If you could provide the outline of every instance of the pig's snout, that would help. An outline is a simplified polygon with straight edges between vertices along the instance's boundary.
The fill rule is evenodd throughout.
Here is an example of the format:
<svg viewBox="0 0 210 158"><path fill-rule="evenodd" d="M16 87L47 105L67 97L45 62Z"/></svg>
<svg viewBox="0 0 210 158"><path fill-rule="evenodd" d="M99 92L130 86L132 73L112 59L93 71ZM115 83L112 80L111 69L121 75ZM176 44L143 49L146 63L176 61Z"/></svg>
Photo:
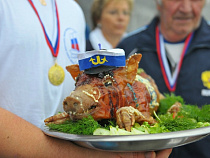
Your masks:
<svg viewBox="0 0 210 158"><path fill-rule="evenodd" d="M79 109L81 109L81 102L80 102L78 97L75 98L75 97L68 96L63 102L63 105L64 111L68 112L72 111L70 112L79 112Z"/></svg>

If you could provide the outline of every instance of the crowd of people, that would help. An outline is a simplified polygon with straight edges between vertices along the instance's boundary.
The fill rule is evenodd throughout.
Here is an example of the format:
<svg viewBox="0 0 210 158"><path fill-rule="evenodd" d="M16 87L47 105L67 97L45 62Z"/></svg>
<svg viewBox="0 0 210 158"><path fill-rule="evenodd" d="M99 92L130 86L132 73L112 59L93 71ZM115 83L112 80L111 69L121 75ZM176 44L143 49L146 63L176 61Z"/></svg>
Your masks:
<svg viewBox="0 0 210 158"><path fill-rule="evenodd" d="M72 0L22 0L18 1L7 0L0 0L0 45L1 49L0 58L0 141L0 157L77 157L79 158L88 156L89 157L137 157L159 157L168 156L172 150L164 150L159 152L131 153L119 153L100 151L88 149L77 146L71 142L46 136L40 128L43 123L44 119L62 110L62 102L67 95L74 89L74 81L65 69L65 66L78 63L77 58L77 54L81 52L85 52L85 18L82 10L76 2Z"/></svg>
<svg viewBox="0 0 210 158"><path fill-rule="evenodd" d="M184 0L180 1L172 0L155 0L158 12L159 13L148 26L132 35L126 34L126 30L129 22L133 6L133 0L94 0L91 13L94 28L89 35L89 41L85 35L86 24L84 14L80 6L73 0L19 0L18 2L10 0L0 0L0 95L0 157L85 157L114 157L165 158L170 157L175 158L200 157L204 158L209 156L209 137L195 143L172 149L167 149L159 151L137 152L132 152L126 153L99 151L80 147L68 141L50 137L45 135L40 128L44 119L58 112L63 110L61 105L64 99L74 88L74 80L65 69L66 65L78 64L77 54L89 50L98 49L98 44L101 44L102 49L121 48L125 50L127 58L134 53L141 53L143 56L139 66L155 79L161 93L174 93L183 97L186 103L201 106L205 104L210 104L210 89L204 82L201 76L210 73L210 65L208 61L210 57L210 27L202 16L202 10L205 5L205 0L194 1L190 0Z"/></svg>

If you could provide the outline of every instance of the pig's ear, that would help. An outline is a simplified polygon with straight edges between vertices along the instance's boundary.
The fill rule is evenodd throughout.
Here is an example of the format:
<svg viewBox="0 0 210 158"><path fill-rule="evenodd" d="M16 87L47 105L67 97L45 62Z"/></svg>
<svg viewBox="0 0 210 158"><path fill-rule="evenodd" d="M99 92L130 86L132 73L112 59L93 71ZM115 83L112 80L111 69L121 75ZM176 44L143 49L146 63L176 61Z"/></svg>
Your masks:
<svg viewBox="0 0 210 158"><path fill-rule="evenodd" d="M72 77L75 81L76 78L81 72L79 68L79 65L77 64L73 64L75 65L66 66L67 71L71 74Z"/></svg>
<svg viewBox="0 0 210 158"><path fill-rule="evenodd" d="M136 77L139 64L140 60L141 60L142 54L133 54L133 55L129 57L126 61L126 66L127 76L128 80L132 82L134 81Z"/></svg>

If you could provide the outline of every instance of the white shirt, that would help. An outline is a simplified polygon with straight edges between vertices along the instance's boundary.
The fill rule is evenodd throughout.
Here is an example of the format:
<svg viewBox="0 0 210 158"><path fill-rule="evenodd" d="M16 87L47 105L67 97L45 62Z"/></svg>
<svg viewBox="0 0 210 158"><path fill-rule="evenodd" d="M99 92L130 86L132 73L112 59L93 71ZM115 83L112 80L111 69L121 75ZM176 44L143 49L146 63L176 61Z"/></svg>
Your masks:
<svg viewBox="0 0 210 158"><path fill-rule="evenodd" d="M29 0L0 0L0 107L8 110L39 127L43 124L44 119L60 111L63 111L62 103L65 97L67 97L74 88L74 81L69 73L65 70L65 66L77 63L77 53L85 51L85 21L83 13L77 3L72 0L57 0L57 4L60 22L60 47L57 62L65 71L65 81L59 86L55 86L50 83L48 79L48 72L50 67L54 65L54 59L46 42L44 34L37 16L28 1ZM54 0L46 0L47 6L42 6L39 2L39 0L33 0L34 4L37 9L45 27L47 33L54 46L57 32ZM73 49L75 38L78 43L79 50Z"/></svg>
<svg viewBox="0 0 210 158"><path fill-rule="evenodd" d="M184 45L184 41L182 42L174 43L164 42L164 43L166 50L166 54L172 67L172 71L173 69L172 74L173 74L175 69L177 66L180 60L182 52Z"/></svg>
<svg viewBox="0 0 210 158"><path fill-rule="evenodd" d="M107 41L102 32L100 28L98 27L95 28L95 29L90 32L89 37L90 42L94 50L99 50L99 44L101 45L101 49L113 49L112 45ZM126 34L125 32L122 38L123 38L127 35Z"/></svg>

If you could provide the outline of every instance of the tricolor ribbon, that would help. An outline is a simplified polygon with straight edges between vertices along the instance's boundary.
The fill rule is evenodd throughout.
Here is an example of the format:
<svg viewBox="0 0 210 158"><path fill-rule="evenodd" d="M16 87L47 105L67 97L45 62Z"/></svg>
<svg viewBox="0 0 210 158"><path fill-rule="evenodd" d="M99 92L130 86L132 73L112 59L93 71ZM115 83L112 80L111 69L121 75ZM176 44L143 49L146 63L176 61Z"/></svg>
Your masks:
<svg viewBox="0 0 210 158"><path fill-rule="evenodd" d="M180 59L176 68L173 75L172 74L170 70L169 64L168 63L166 54L164 44L164 39L162 35L159 30L158 25L156 28L156 44L158 57L161 69L165 83L170 92L174 92L176 89L176 85L178 76L182 65L183 59L186 53L192 39L193 35L193 33L190 33L187 37L185 41L183 50L182 51Z"/></svg>
<svg viewBox="0 0 210 158"><path fill-rule="evenodd" d="M59 17L57 5L56 0L55 3L56 12L57 24L57 33L55 45L53 48L52 42L50 40L48 35L47 34L46 30L40 17L37 10L32 1L33 0L28 0L32 7L35 12L35 13L37 16L41 25L42 29L44 33L47 44L50 49L53 56L56 57L58 56L60 43L60 26Z"/></svg>

